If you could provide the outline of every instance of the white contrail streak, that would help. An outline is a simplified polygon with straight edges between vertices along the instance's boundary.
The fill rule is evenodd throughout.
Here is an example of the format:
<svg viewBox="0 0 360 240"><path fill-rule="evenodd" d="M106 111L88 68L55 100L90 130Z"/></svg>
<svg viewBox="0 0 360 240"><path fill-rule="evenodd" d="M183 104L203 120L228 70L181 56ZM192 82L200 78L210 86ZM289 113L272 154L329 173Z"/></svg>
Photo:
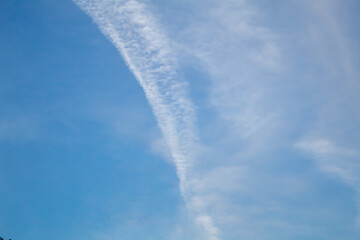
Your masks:
<svg viewBox="0 0 360 240"><path fill-rule="evenodd" d="M187 84L179 75L177 69L177 60L172 52L167 37L161 30L155 19L143 4L133 0L74 0L81 8L91 16L93 20L97 23L104 35L106 35L119 51L142 87L157 119L160 128L168 144L175 163L177 172L180 182L180 189L186 201L188 197L186 195L191 192L187 190L187 181L192 162L194 159L193 145L197 140L194 127L195 113L193 105L189 99L187 91ZM202 214L207 221L200 221L205 230L212 229L208 231L209 239L217 239L217 229L213 226L212 221L205 213L200 213L195 209L191 209L198 214Z"/></svg>
<svg viewBox="0 0 360 240"><path fill-rule="evenodd" d="M194 109L187 95L186 82L178 77L176 57L171 52L168 41L157 25L154 18L146 10L143 4L133 1L104 1L74 0L78 5L88 13L99 26L101 30L112 42L122 55L131 70L143 88L157 118L160 127L169 145L176 164L179 178L184 181L186 177L186 170L189 164L189 154L190 144L195 141L195 137L193 124L194 118Z"/></svg>

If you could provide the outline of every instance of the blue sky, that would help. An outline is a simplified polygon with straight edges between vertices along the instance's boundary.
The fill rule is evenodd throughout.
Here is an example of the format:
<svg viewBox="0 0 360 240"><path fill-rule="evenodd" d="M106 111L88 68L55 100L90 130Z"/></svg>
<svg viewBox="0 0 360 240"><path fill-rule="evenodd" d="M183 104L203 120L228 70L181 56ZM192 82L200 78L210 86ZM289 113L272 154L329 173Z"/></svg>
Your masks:
<svg viewBox="0 0 360 240"><path fill-rule="evenodd" d="M189 1L83 0L65 1L0 1L0 237L32 240L59 239L114 239L129 240L168 239L175 240L186 239L203 240L360 239L360 96L359 67L360 61L359 2L350 0L284 1L253 1L233 0Z"/></svg>

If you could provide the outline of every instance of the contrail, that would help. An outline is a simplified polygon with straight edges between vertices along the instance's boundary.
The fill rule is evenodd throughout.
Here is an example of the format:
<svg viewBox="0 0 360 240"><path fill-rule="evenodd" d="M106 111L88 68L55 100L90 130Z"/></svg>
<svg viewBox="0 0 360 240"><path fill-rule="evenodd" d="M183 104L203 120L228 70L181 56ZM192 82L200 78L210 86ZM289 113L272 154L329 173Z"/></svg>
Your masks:
<svg viewBox="0 0 360 240"><path fill-rule="evenodd" d="M75 3L89 15L90 15L99 27L103 34L107 36L121 54L143 89L157 119L160 128L169 146L176 168L179 179L181 192L186 202L190 200L191 190L188 191L188 175L195 157L194 156L193 146L197 140L194 124L195 118L195 109L188 96L187 85L186 81L179 76L177 59L171 49L169 41L152 15L147 9L145 5L134 0L74 0ZM211 219L207 214L195 209L189 209L195 212L197 219L209 236L209 239L218 239L216 226L214 227Z"/></svg>
<svg viewBox="0 0 360 240"><path fill-rule="evenodd" d="M76 3L90 15L99 26L101 30L110 40L114 44L137 79L142 87L157 119L160 127L170 147L172 155L176 164L179 178L183 181L186 179L186 173L189 166L189 154L190 144L194 142L196 138L194 131L193 123L195 117L194 108L187 95L186 82L182 79L178 77L176 58L171 51L168 41L157 25L154 18L146 10L144 5L134 1L101 1L75 0Z"/></svg>

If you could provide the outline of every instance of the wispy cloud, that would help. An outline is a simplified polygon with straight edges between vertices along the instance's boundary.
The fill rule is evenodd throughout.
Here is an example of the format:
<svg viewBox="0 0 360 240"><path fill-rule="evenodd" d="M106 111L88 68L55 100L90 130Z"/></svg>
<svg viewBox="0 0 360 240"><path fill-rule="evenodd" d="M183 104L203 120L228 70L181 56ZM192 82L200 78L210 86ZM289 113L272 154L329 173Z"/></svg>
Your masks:
<svg viewBox="0 0 360 240"><path fill-rule="evenodd" d="M263 73L273 73L278 71L281 65L281 51L276 41L276 35L269 29L257 24L258 13L255 7L250 5L245 1L225 1L220 3L210 3L203 7L205 12L199 16L193 16L192 23L180 36L180 47L196 58L211 82L210 91L210 103L218 112L223 120L228 121L241 137L248 137L264 128L273 121L277 113L275 109L269 109L265 99L269 97L276 82L268 77Z"/></svg>
<svg viewBox="0 0 360 240"><path fill-rule="evenodd" d="M320 169L328 173L333 174L351 185L355 184L358 180L358 173L360 169L360 164L357 160L358 156L358 152L353 149L349 149L341 147L335 144L329 140L321 138L313 139L310 138L299 142L295 144L295 147L313 155L318 162Z"/></svg>
<svg viewBox="0 0 360 240"><path fill-rule="evenodd" d="M359 175L360 167L359 154L358 150L360 142L360 136L358 133L358 124L360 120L360 112L357 104L360 100L358 92L360 88L358 78L359 70L355 67L357 63L356 58L358 51L355 50L354 39L350 37L351 27L347 23L352 20L347 16L346 11L351 12L349 7L355 2L349 1L349 5L345 5L337 1L305 1L304 4L308 14L308 25L309 47L314 53L313 57L317 59L316 64L322 71L316 75L316 84L319 86L314 93L317 105L312 106L316 115L308 130L304 135L302 139L295 144L296 148L300 149L307 153L312 159L316 160L319 169L342 181L352 187L357 193L358 197L357 201L360 202L360 180ZM358 203L358 209L360 208L360 204ZM358 215L358 223L360 224Z"/></svg>
<svg viewBox="0 0 360 240"><path fill-rule="evenodd" d="M345 27L344 22L345 22L344 13L347 9L343 6L346 6L337 1L332 0L328 1L319 1L315 2L311 1L304 1L305 6L309 12L309 20L312 22L316 22L316 24L309 24L309 35L316 48L314 49L317 53L322 63L330 72L338 77L342 76L345 81L343 84L350 85L358 84L356 78L358 71L355 64L355 56L352 50L355 47L353 43L347 36L349 35L348 28ZM351 1L349 5L351 6Z"/></svg>
<svg viewBox="0 0 360 240"><path fill-rule="evenodd" d="M315 159L319 168L326 173L338 178L353 188L357 192L358 212L360 209L360 179L359 175L360 169L359 153L354 149L350 149L343 147L339 146L328 139L322 138L309 138L299 142L295 144L295 147L309 154L313 158ZM360 216L358 215L357 223L360 224Z"/></svg>
<svg viewBox="0 0 360 240"><path fill-rule="evenodd" d="M211 153L207 155L207 170L202 170L193 186L199 185L205 199L198 199L194 203L210 209L215 221L220 223L220 230L235 222L240 236L248 236L252 239L260 239L262 237L245 233L248 229L257 227L267 232L259 219L252 226L249 219L260 218L265 219L268 214L281 213L285 215L294 210L277 200L276 195L295 197L297 193L286 193L285 189L309 189L308 180L303 176L290 178L284 176L286 171L271 174L263 172L264 167L306 163L290 163L299 156L291 150L295 136L310 132L326 133L324 138L305 145L310 149L317 145L315 152L324 151L336 151L339 158L340 152L348 157L354 146L358 146L356 133L352 133L356 143L340 147L325 139L329 134L344 139L349 129L358 129L358 110L354 109L354 102L358 102L358 97L346 95L358 88L352 79L346 84L342 84L341 76L353 77L356 71L353 66L346 39L341 32L341 26L333 15L327 12L326 17L331 19L329 27L332 36L329 40L320 21L310 22L316 27L321 38L318 45L328 45L330 49L336 49L335 58L324 57L332 68L325 72L337 72L336 79L320 73L310 67L302 67L303 62L320 65L314 59L316 45L306 46L298 40L310 37L303 30L297 35L287 28L284 32L266 27L272 25L258 19L264 18L263 13L256 8L257 3L242 1L214 1L201 6L200 14L191 16L189 22L182 32L177 34L178 47L184 52L193 57L209 82L209 91L208 98L210 111L217 113L217 123L209 123L212 131L219 131L212 140L207 139ZM356 173L344 165L355 164L355 158L348 162L331 161L321 166L335 171L344 178L354 178ZM289 233L302 232L296 227L305 227L307 223L302 225L292 223L287 218L275 218L263 225L276 225ZM204 183L215 181L225 188L229 185L238 186L228 195ZM228 166L235 170L226 174L220 173L223 166ZM251 198L252 205L240 200L245 195ZM318 6L321 11L326 12L326 0ZM279 186L275 190L267 194L267 186ZM281 179L289 179L280 187ZM308 9L299 14L309 15ZM315 76L312 83L307 75ZM300 25L296 25L292 28L302 30ZM270 20L277 17L271 12ZM311 54L305 54L310 48ZM218 208L219 204L227 207ZM319 89L313 90L315 84ZM299 170L291 169L298 174ZM354 90L347 87L354 86ZM348 103L344 109L344 102Z"/></svg>
<svg viewBox="0 0 360 240"><path fill-rule="evenodd" d="M303 195L310 197L316 190L311 181L317 181L307 170L309 164L299 161L299 153L293 149L294 145L315 159L320 169L337 177L357 189L359 185L356 147L360 141L356 131L350 131L358 127L359 111L354 107L358 101L357 84L354 80L357 75L346 38L341 34L341 25L324 7L325 1L316 5L324 19L322 26L317 19L311 26L318 30L316 37L292 22L292 28L303 31L299 34L273 29L263 20L264 16L256 6L264 3L231 0L206 2L199 5L190 1L181 2L185 10L187 3L194 14L187 14L185 20L176 27L176 33L166 34L162 27L172 28L171 23L159 24L148 5L133 0L125 1L75 0L94 20L119 51L143 88L156 117L176 166L182 193L195 221L208 233L203 239L237 239L241 237L251 239L263 239L264 233L270 239L308 238L306 234L323 225L310 224L313 219L326 220L318 211L329 212L315 203L310 208ZM205 84L202 88L208 90L201 100L204 105L195 107L189 97L188 84L179 73L189 59ZM321 65L315 58L314 50L320 44L337 50L329 55L325 54L325 71L313 70ZM314 37L319 40L316 44L297 39ZM346 76L350 81L344 86L339 76ZM332 41L327 41L325 28L329 28ZM202 124L195 127L196 114L201 118ZM163 142L156 142L154 149L163 149ZM179 229L173 238L181 238L182 233ZM313 233L320 238L326 238L327 234ZM300 16L309 16L308 9L303 11ZM183 11L178 15L177 21L182 21ZM307 138L310 132L319 137ZM278 22L284 22L284 18L278 17ZM299 5L289 4L293 9ZM271 11L271 18L277 18ZM333 76L328 72L337 72Z"/></svg>

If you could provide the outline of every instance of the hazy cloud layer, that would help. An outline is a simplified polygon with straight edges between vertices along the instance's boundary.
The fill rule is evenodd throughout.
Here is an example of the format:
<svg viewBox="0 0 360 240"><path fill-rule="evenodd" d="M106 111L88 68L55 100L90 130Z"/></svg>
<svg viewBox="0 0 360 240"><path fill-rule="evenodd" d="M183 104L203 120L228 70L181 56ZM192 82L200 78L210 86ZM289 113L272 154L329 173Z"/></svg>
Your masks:
<svg viewBox="0 0 360 240"><path fill-rule="evenodd" d="M117 48L142 86L156 117L177 168L181 189L189 211L206 234L195 234L191 237L185 223L173 235L174 240L186 237L197 239L342 239L344 231L347 238L352 239L359 235L359 229L354 226L356 214L346 214L351 211L342 207L347 204L353 206L359 201L359 159L360 135L359 131L360 113L358 106L359 98L358 64L359 49L356 41L360 36L350 36L353 29L344 27L349 20L345 16L350 9L339 2L331 1L268 4L264 2L230 1L212 1L197 3L187 1L148 5L135 1L93 1L77 0L76 3L88 13ZM345 196L338 195L329 200L332 191L336 192L338 182L355 191ZM152 146L167 157L168 152L160 149L165 145L161 140ZM294 14L289 16L288 9Z"/></svg>

